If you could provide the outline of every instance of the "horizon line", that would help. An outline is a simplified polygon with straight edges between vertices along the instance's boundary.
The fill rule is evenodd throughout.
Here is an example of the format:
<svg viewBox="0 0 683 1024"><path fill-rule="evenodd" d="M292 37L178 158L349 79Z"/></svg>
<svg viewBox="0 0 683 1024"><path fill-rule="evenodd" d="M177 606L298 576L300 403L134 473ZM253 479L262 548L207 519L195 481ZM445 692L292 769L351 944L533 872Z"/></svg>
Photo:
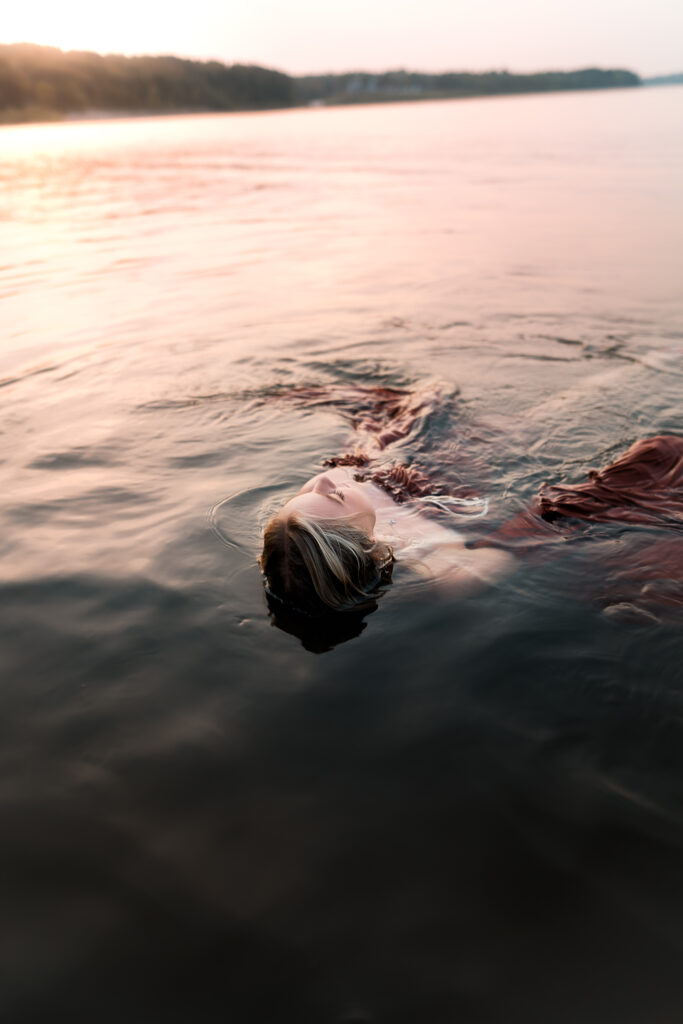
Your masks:
<svg viewBox="0 0 683 1024"><path fill-rule="evenodd" d="M592 64L568 67L545 67L534 70L521 71L506 67L485 66L477 69L445 67L429 70L404 65L385 67L381 70L375 68L349 67L342 70L321 70L301 72L292 72L271 64L261 64L254 61L237 59L229 60L223 57L199 56L192 56L169 52L134 52L130 53L77 48L68 49L50 44L36 43L29 40L19 40L8 43L0 41L0 46L27 46L57 51L64 54L75 53L91 54L103 57L120 57L129 59L144 58L170 58L203 64L218 63L228 67L236 65L258 67L279 72L293 78L316 77L353 74L386 74L401 71L412 74L435 75L453 73L469 74L506 73L514 75L528 75L596 69L603 70L625 70L636 74L642 79L665 77L683 74L683 70L652 73L645 75L638 71L628 67L615 67Z"/></svg>

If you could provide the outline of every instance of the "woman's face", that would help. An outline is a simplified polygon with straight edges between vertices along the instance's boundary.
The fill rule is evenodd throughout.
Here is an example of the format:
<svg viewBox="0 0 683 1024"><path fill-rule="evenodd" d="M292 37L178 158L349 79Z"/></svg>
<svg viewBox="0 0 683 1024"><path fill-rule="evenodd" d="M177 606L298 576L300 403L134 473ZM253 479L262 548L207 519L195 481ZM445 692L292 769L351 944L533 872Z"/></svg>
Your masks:
<svg viewBox="0 0 683 1024"><path fill-rule="evenodd" d="M372 538L376 517L374 507L363 485L348 481L340 482L333 480L330 475L322 473L308 481L295 496L286 503L282 511L284 515L292 511L327 520L349 519L355 527L363 530Z"/></svg>

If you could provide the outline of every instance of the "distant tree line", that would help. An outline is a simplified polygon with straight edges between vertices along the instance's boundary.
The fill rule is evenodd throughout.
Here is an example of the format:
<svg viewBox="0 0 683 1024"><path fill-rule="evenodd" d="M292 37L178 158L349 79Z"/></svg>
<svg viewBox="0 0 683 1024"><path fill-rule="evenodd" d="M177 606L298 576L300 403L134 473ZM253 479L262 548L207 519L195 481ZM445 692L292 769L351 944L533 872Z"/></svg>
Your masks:
<svg viewBox="0 0 683 1024"><path fill-rule="evenodd" d="M0 46L0 113L21 115L22 111L60 116L96 111L115 112L143 112L252 110L293 106L295 102L293 79L286 74L256 66L189 61L173 57L128 57L81 52L63 52L57 49L26 44Z"/></svg>
<svg viewBox="0 0 683 1024"><path fill-rule="evenodd" d="M668 75L655 77L644 79L642 84L647 85L662 85L683 84L683 73L677 73Z"/></svg>
<svg viewBox="0 0 683 1024"><path fill-rule="evenodd" d="M28 44L0 45L0 120L15 121L102 112L160 113L178 111L221 111L272 109L302 105L367 102L386 100L489 95L513 93L634 86L641 84L638 76L628 71L591 69L581 71L518 75L504 71L481 74L456 73L426 74L396 71L379 74L356 73L295 77L259 66L185 60L174 57L128 57L62 50Z"/></svg>
<svg viewBox="0 0 683 1024"><path fill-rule="evenodd" d="M618 70L586 69L572 72L549 72L533 74L513 74L503 70L478 74L453 72L436 74L414 73L401 70L381 74L353 73L337 75L308 76L296 79L295 95L301 103L321 101L331 103L365 102L387 99L466 97L584 89L594 89L637 86L641 84L639 76L629 71Z"/></svg>

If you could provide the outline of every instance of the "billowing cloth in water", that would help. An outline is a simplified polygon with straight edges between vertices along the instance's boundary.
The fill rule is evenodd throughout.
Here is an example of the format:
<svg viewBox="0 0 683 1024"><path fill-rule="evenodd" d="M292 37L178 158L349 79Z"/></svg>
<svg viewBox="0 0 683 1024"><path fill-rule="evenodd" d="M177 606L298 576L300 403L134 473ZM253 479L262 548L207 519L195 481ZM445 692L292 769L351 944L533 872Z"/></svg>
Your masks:
<svg viewBox="0 0 683 1024"><path fill-rule="evenodd" d="M436 490L434 482L426 472L414 466L410 466L400 463L394 463L393 465L372 471L360 471L353 475L358 482L371 481L384 489L399 504L412 497L422 497L433 494ZM335 457L325 460L324 465L328 467L343 466L365 466L369 460L362 452Z"/></svg>
<svg viewBox="0 0 683 1024"><path fill-rule="evenodd" d="M608 523L662 528L683 532L683 438L671 435L661 435L636 442L616 461L600 471L591 471L586 482L574 485L543 485L532 506L503 525L490 536L477 542L473 546L504 546L518 553L540 550L546 556L550 555L553 545L581 534L581 523ZM613 586L621 579L627 589L629 583L647 584L640 593L653 605L683 605L683 537L654 538L645 535L633 538L628 547L621 546L613 555L601 554L600 573L611 574Z"/></svg>
<svg viewBox="0 0 683 1024"><path fill-rule="evenodd" d="M288 401L308 408L316 406L333 406L349 419L353 428L360 433L370 435L379 449L384 449L387 445L403 439L409 435L417 420L428 415L432 411L439 399L439 393L433 390L411 391L407 389L381 386L366 386L335 384L319 385L297 385L268 392L267 398L282 401Z"/></svg>
<svg viewBox="0 0 683 1024"><path fill-rule="evenodd" d="M543 519L551 523L560 516L596 522L614 522L638 525L683 528L683 438L670 435L661 435L636 442L616 461L604 469L590 472L588 482L575 485L542 485L538 498L538 508Z"/></svg>
<svg viewBox="0 0 683 1024"><path fill-rule="evenodd" d="M552 524L566 518L582 521L660 527L683 532L683 437L661 435L636 442L616 461L601 471L592 471L587 482L573 486L543 486L538 497L539 511L545 522ZM683 606L683 537L651 539L636 539L630 548L605 559L605 568L623 580L645 585L639 594L639 604Z"/></svg>
<svg viewBox="0 0 683 1024"><path fill-rule="evenodd" d="M472 546L507 544L519 550L527 550L555 540L565 540L572 519L576 528L581 522L616 523L649 526L659 526L683 530L683 438L671 435L661 435L635 442L618 460L601 470L590 471L586 482L573 485L542 485L530 507L504 524L489 537Z"/></svg>
<svg viewBox="0 0 683 1024"><path fill-rule="evenodd" d="M477 542L473 546L496 544L527 550L566 539L570 521L615 523L683 529L683 438L672 435L660 435L635 442L617 461L601 470L590 471L587 482L573 485L543 485L531 506L498 529L494 534ZM333 406L349 419L353 427L363 435L360 447L351 452L327 459L325 466L353 466L359 469L357 480L370 480L382 487L399 503L407 499L443 493L435 472L402 463L380 466L375 462L377 451L409 436L418 421L428 416L438 406L441 396L438 391L425 389L417 391L392 387L325 384L296 386L269 392L268 399L287 400L305 406ZM462 486L449 489L449 494L462 498L477 495L474 489Z"/></svg>
<svg viewBox="0 0 683 1024"><path fill-rule="evenodd" d="M390 445L408 438L415 428L434 411L443 399L439 390L426 388L415 391L396 387L326 384L322 385L299 385L270 391L266 397L271 400L286 401L308 408L319 406L332 406L348 419L359 435L359 445L352 451L323 460L324 467L348 466L358 468L354 478L360 482L371 481L384 489L399 504L411 498L443 495L443 490L434 473L430 473L424 468L399 462L388 465L377 465L378 456ZM461 499L475 496L476 490L466 486L450 486L447 496Z"/></svg>

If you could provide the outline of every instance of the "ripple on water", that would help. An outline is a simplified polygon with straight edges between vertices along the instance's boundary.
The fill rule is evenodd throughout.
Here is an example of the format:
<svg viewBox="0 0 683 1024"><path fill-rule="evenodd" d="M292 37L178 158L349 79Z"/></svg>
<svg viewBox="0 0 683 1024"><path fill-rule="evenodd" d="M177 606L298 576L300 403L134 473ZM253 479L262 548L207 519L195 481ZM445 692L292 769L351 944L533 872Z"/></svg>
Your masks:
<svg viewBox="0 0 683 1024"><path fill-rule="evenodd" d="M2 997L7 1020L260 1021L556 1021L628 1024L674 1019L681 1002L683 695L680 580L631 581L623 572L626 555L661 536L602 527L556 545L547 560L529 554L500 586L462 602L401 570L358 630L318 655L270 622L256 561L263 522L314 471L354 443L349 407L267 400L302 385L440 387L444 400L395 453L489 499L487 518L457 523L472 541L528 506L542 480L577 481L645 435L682 432L680 268L669 256L680 247L679 93L645 89L596 94L2 129L1 166L8 261L0 269L3 304L2 425L0 774L5 970Z"/></svg>

